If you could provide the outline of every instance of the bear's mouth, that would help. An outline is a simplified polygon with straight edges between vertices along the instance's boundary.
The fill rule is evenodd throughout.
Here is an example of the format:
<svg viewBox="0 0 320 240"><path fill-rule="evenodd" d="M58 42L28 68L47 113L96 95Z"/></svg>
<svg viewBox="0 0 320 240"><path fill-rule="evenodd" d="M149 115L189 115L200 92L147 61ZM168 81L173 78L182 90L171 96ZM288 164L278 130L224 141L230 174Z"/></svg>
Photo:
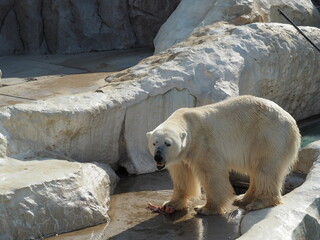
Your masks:
<svg viewBox="0 0 320 240"><path fill-rule="evenodd" d="M165 167L165 163L157 162L157 166L158 170L160 170L164 168Z"/></svg>

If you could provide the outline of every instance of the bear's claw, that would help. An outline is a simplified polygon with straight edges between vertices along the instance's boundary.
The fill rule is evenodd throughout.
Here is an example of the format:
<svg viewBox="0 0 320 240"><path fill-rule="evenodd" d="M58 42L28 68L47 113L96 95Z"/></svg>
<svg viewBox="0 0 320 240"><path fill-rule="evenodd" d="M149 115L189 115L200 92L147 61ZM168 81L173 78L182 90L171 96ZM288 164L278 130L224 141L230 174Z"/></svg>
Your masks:
<svg viewBox="0 0 320 240"><path fill-rule="evenodd" d="M219 214L219 211L217 209L213 209L203 206L198 206L193 209L195 210L197 214L202 215L210 215Z"/></svg>

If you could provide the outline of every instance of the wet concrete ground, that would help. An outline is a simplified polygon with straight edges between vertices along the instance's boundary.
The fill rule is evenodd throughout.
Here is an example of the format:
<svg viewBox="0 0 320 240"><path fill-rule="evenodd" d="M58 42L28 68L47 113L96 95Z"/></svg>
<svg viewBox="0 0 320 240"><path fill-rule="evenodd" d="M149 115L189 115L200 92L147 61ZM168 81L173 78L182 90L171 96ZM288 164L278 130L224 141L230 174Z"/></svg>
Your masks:
<svg viewBox="0 0 320 240"><path fill-rule="evenodd" d="M220 240L235 239L240 236L239 230L239 226L243 212L236 209L228 216L212 215L214 216L198 216L191 207L188 211L178 212L168 216L153 213L146 209L148 203L150 202L156 205L160 205L165 201L169 199L172 193L172 184L169 175L166 171L136 176L125 177L120 180L115 192L111 197L111 204L109 214L111 221L109 224L105 224L90 228L49 238L46 240L81 240L87 239L104 240L108 239L121 240L138 240L142 239L163 240L207 240L216 239Z"/></svg>
<svg viewBox="0 0 320 240"><path fill-rule="evenodd" d="M104 80L109 74L119 71L137 64L141 60L153 54L153 49L133 49L129 50L123 50L99 52L76 54L54 55L28 56L10 56L0 57L0 68L3 74L0 80L0 107L10 105L48 98L59 95L73 94L91 91L93 91L107 84Z"/></svg>

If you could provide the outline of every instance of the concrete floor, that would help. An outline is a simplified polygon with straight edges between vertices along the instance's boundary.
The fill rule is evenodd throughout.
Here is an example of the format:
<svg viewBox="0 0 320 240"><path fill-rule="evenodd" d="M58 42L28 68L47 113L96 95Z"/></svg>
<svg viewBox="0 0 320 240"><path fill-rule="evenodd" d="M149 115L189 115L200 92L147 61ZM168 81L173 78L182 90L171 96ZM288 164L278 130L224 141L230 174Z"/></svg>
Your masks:
<svg viewBox="0 0 320 240"><path fill-rule="evenodd" d="M52 97L58 95L73 94L91 91L98 89L106 84L104 80L110 73L119 71L137 64L141 60L153 54L153 49L133 49L129 50L123 50L77 54L59 55L25 56L12 56L0 57L0 68L2 71L2 79L0 79L0 107L20 103Z"/></svg>
<svg viewBox="0 0 320 240"><path fill-rule="evenodd" d="M240 236L239 231L239 225L244 211L236 209L227 216L214 215L212 216L197 216L191 206L188 211L178 212L168 216L150 212L146 207L149 202L159 206L165 201L169 199L172 193L172 184L169 175L166 171L122 178L117 186L115 193L111 197L111 204L109 214L111 221L109 224L105 224L49 238L46 240L86 240L90 239L101 240L111 239L118 240L143 240L147 239L160 240L169 240L173 239L178 240L198 240L215 239L224 240L235 239Z"/></svg>

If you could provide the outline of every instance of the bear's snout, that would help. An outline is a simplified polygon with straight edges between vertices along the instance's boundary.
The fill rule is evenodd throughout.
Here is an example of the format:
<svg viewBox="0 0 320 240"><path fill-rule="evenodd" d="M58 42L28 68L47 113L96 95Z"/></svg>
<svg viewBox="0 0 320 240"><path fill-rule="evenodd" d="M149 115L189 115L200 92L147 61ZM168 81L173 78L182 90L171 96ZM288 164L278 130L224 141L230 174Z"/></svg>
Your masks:
<svg viewBox="0 0 320 240"><path fill-rule="evenodd" d="M163 160L162 154L161 150L156 150L154 157L154 160L157 162L162 162Z"/></svg>
<svg viewBox="0 0 320 240"><path fill-rule="evenodd" d="M162 151L159 149L155 151L154 159L157 163L157 167L159 170L165 167L165 162L163 157L162 156Z"/></svg>

